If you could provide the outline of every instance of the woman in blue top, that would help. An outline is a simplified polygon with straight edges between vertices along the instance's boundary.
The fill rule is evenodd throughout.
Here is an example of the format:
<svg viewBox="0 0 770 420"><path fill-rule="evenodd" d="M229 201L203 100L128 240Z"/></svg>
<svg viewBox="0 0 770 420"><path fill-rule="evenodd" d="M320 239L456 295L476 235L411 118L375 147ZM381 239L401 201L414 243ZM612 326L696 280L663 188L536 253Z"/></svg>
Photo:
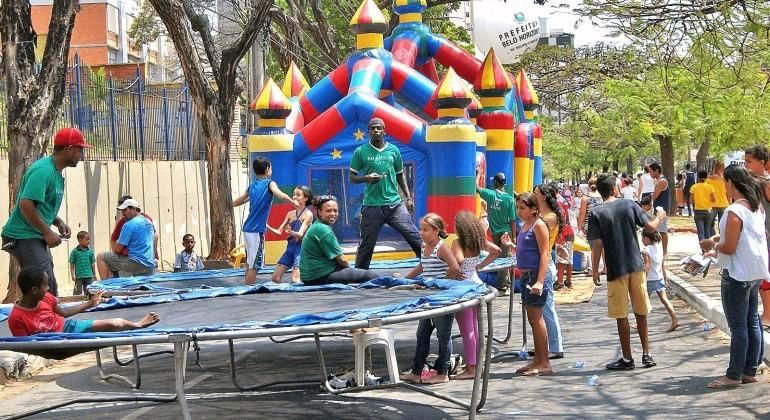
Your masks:
<svg viewBox="0 0 770 420"><path fill-rule="evenodd" d="M550 261L549 234L548 228L543 220L539 216L536 196L531 193L522 193L517 200L517 213L524 223L517 236L516 249L517 263L521 274L522 298L533 333L535 352L534 360L527 365L517 370L517 375L530 376L549 375L553 373L549 360L547 336L547 331L543 315L543 309L549 295L552 291L552 274L548 268Z"/></svg>

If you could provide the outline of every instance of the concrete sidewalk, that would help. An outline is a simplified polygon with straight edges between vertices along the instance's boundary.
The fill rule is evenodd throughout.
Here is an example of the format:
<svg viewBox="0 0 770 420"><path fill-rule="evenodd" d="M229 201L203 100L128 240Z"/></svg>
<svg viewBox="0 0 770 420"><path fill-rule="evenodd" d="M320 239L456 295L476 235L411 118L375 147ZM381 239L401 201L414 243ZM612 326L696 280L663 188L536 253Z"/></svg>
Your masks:
<svg viewBox="0 0 770 420"><path fill-rule="evenodd" d="M720 284L721 280L718 267L712 265L706 276L701 275L693 276L683 271L679 263L681 259L699 251L697 235L692 233L669 234L668 255L666 261L666 266L668 277L668 283L674 293L682 299L715 327L729 334L729 329L722 305ZM770 348L770 333L764 331L765 348ZM770 352L765 352L765 360L770 366ZM762 309L760 300L760 314Z"/></svg>

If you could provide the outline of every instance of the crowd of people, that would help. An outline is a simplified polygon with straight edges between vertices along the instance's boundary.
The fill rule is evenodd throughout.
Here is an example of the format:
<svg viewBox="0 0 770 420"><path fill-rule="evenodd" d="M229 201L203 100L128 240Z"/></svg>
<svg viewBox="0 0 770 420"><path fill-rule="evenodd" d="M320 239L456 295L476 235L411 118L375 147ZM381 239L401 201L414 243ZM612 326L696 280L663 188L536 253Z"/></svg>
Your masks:
<svg viewBox="0 0 770 420"><path fill-rule="evenodd" d="M454 216L456 239L448 244L445 219L434 213L425 214L416 226L412 219L414 203L404 177L400 150L384 140L385 123L376 117L368 123L370 141L355 150L350 166L349 182L365 184L359 245L354 268L349 265L333 227L339 215L339 203L333 195L315 196L308 186L297 186L290 197L271 179L272 165L266 157L257 157L251 166L256 176L246 191L232 202L235 207L249 202L249 214L243 226L247 259L246 284L254 284L264 259L265 233L287 234L287 246L271 279L277 283L291 269L291 281L303 285L362 283L382 275L368 268L379 233L385 223L401 233L420 261L404 278L451 279L481 283L478 272L500 256L516 254L521 296L534 337L533 360L516 371L522 377L554 374L550 360L564 357L564 346L553 292L572 287L573 241L582 233L591 248L590 276L598 287L606 274L609 317L615 319L623 356L605 367L612 370L628 370L636 368L630 343L629 300L642 346L642 366L656 366L649 344L647 315L651 312L650 294L656 293L671 318L670 332L678 327L677 317L666 295L667 211L675 198L694 220L702 250L715 258L722 271L722 300L732 335L729 365L726 374L708 385L717 388L754 382L763 354L761 325L770 319L758 315L759 290L765 308L770 307L770 273L768 269L770 218L764 217L770 209L770 154L764 145L746 149L746 166L716 164L712 173L692 172L688 164L672 189L657 162L649 165L635 177L599 173L578 189L552 183L538 185L530 192L507 194L505 174L499 173L490 178L493 188L477 188L485 212L479 216L464 210ZM33 164L23 178L16 206L2 232L3 248L19 260L22 270L18 278L23 297L12 310L9 323L15 336L54 331L75 332L113 331L147 327L160 320L153 312L138 320L72 321L64 319L99 303L101 293L76 308L65 309L57 303L57 286L49 251L71 235L70 229L57 215L63 193L62 169L78 165L83 148L90 147L77 129L64 129L55 134L54 154ZM96 279L127 273L132 276L152 273L156 266L157 234L151 219L136 199L124 195L116 206L122 215L111 237L111 251L93 255L89 232L81 231L69 260L76 293L81 293ZM457 320L468 365L455 379L469 379L475 376L478 337L476 309L471 307L459 313L421 320L416 331L417 344L412 368L401 376L404 381L433 384L449 382L452 325ZM182 239L183 250L175 257L174 271L192 271L204 268L200 257L194 252L195 238L187 233ZM267 222L274 198L293 204L278 227L270 227ZM496 282L501 293L512 293L510 270L500 270ZM438 357L432 369L425 368L434 329L439 342Z"/></svg>

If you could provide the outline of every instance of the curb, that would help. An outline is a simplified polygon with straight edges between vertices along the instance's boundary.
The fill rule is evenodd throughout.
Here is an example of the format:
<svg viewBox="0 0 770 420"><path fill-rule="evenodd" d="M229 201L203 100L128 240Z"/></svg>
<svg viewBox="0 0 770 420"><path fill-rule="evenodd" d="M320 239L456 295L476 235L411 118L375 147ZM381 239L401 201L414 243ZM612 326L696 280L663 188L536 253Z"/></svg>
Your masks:
<svg viewBox="0 0 770 420"><path fill-rule="evenodd" d="M13 380L19 380L29 378L42 369L54 365L57 361L47 359L37 356L8 351L0 351L0 386Z"/></svg>
<svg viewBox="0 0 770 420"><path fill-rule="evenodd" d="M718 328L729 335L730 331L724 312L721 301L710 297L688 282L677 276L669 270L665 270L669 281L669 285L674 293L685 301L701 315ZM763 336L765 349L770 349L770 333L763 331ZM770 351L766 351L764 357L765 363L770 364Z"/></svg>

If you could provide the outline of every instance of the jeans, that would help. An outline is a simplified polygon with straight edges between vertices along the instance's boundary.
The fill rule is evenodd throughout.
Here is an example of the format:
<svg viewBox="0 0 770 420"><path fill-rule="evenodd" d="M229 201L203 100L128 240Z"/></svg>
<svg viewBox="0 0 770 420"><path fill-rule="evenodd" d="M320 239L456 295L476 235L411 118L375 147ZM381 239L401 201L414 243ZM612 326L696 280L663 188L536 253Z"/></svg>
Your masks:
<svg viewBox="0 0 770 420"><path fill-rule="evenodd" d="M355 265L361 269L368 269L370 264L373 253L381 228L386 223L401 234L406 240L418 258L421 252L421 240L418 229L412 221L411 216L403 203L399 203L389 206L363 206L361 212L360 235L361 239L358 247Z"/></svg>
<svg viewBox="0 0 770 420"><path fill-rule="evenodd" d="M425 365L430 349L430 341L432 333L435 327L438 340L438 357L435 363L434 367L439 375L444 375L448 374L451 364L450 358L452 353L452 342L451 335L454 318L454 314L449 314L429 319L424 319L419 321L416 337L417 340L412 371L415 375L420 375Z"/></svg>
<svg viewBox="0 0 770 420"><path fill-rule="evenodd" d="M356 283L363 283L373 279L379 277L379 274L368 270L348 267L349 268L339 268L333 272L327 275L311 281L302 282L307 285L345 284Z"/></svg>
<svg viewBox="0 0 770 420"><path fill-rule="evenodd" d="M545 287L548 291L546 302L543 311L543 317L545 322L548 335L548 348L549 352L560 353L564 352L561 330L558 316L555 305L553 285L555 278L554 274L556 269L555 264L551 261L545 277Z"/></svg>
<svg viewBox="0 0 770 420"><path fill-rule="evenodd" d="M696 225L699 241L705 239L712 237L714 234L713 225L712 212L707 210L694 210L694 220Z"/></svg>
<svg viewBox="0 0 770 420"><path fill-rule="evenodd" d="M745 282L736 280L730 277L726 269L722 273L721 290L722 304L731 334L730 349L730 359L726 374L729 379L737 381L742 380L742 375L755 376L763 357L763 334L758 311L758 290L761 280L757 280Z"/></svg>
<svg viewBox="0 0 770 420"><path fill-rule="evenodd" d="M15 246L8 250L16 259L19 264L20 268L23 268L32 266L46 272L48 276L49 290L54 296L58 296L58 287L56 278L54 272L54 267L50 249L47 244L43 239L13 239L15 242Z"/></svg>
<svg viewBox="0 0 770 420"><path fill-rule="evenodd" d="M724 214L726 208L724 207L713 207L712 210L712 233L715 233L715 229L714 224L718 227L720 221Z"/></svg>

